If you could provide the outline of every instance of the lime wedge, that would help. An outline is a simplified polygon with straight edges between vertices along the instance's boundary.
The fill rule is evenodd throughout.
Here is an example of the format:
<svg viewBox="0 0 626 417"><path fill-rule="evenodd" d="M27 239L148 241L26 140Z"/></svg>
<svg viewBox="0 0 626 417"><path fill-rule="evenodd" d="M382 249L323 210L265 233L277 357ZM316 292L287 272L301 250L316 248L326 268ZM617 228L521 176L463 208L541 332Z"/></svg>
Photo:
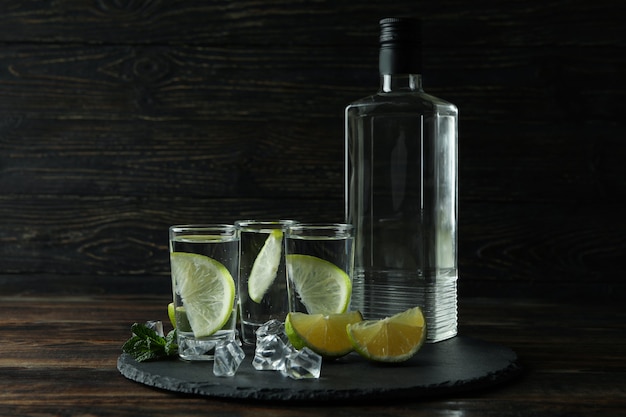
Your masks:
<svg viewBox="0 0 626 417"><path fill-rule="evenodd" d="M216 260L202 255L180 252L172 252L171 257L172 278L177 292L182 298L187 318L195 337L203 337L212 335L226 324L232 312L235 298L235 283L231 275L225 266Z"/></svg>
<svg viewBox="0 0 626 417"><path fill-rule="evenodd" d="M259 252L253 264L248 281L248 292L251 299L256 303L260 303L263 297L274 281L277 275L282 253L282 243L283 231L276 229L270 232L263 246Z"/></svg>
<svg viewBox="0 0 626 417"><path fill-rule="evenodd" d="M286 261L289 278L293 284L301 302L306 307L308 314L335 314L344 313L347 309L350 301L352 286L350 278L342 269L327 261L313 256L296 254L286 255Z"/></svg>
<svg viewBox="0 0 626 417"><path fill-rule="evenodd" d="M362 356L370 360L381 362L401 362L407 360L415 354L422 346L426 337L426 323L420 307L414 307L398 314L379 320L368 320L346 325L346 329L348 336L356 351Z"/></svg>
<svg viewBox="0 0 626 417"><path fill-rule="evenodd" d="M349 353L353 350L353 346L348 337L346 330L346 326L363 320L361 313L357 311L344 312L346 313L325 315L321 314L309 314L294 312L288 313L285 322L285 331L292 345L297 349L301 349L305 346L324 357L325 358L335 358L343 356Z"/></svg>

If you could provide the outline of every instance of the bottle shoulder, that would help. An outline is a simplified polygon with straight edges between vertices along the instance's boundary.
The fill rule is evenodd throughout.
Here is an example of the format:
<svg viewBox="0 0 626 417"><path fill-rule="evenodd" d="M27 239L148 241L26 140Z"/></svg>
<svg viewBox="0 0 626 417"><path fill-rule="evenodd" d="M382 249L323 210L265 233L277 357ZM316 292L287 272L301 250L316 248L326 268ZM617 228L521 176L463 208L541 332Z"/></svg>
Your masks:
<svg viewBox="0 0 626 417"><path fill-rule="evenodd" d="M372 112L378 110L382 112L393 111L418 111L442 113L457 115L458 111L457 106L448 101L421 91L414 92L380 92L357 100L351 103L346 107L346 111Z"/></svg>

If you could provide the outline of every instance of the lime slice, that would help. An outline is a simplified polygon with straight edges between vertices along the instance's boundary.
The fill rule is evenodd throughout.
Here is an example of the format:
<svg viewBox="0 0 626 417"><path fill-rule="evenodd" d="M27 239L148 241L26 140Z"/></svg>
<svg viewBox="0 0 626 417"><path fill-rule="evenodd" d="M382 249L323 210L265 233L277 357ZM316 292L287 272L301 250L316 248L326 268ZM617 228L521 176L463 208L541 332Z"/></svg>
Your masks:
<svg viewBox="0 0 626 417"><path fill-rule="evenodd" d="M181 306L175 307L174 302L168 304L168 316L173 327L183 332L192 332L192 329L187 318L185 307Z"/></svg>
<svg viewBox="0 0 626 417"><path fill-rule="evenodd" d="M346 312L346 313L326 315L320 314L314 314L310 315L304 313L292 312L287 315L285 323L285 331L292 345L297 349L301 349L305 346L326 358L335 358L343 356L349 353L353 350L353 346L348 337L346 330L346 325L362 321L363 317L359 311Z"/></svg>
<svg viewBox="0 0 626 417"><path fill-rule="evenodd" d="M172 278L177 292L182 298L187 318L195 337L201 337L210 336L225 325L232 314L235 297L235 283L227 268L218 261L202 255L180 252L172 252L171 257Z"/></svg>
<svg viewBox="0 0 626 417"><path fill-rule="evenodd" d="M276 229L270 232L263 246L259 252L253 264L248 281L248 292L251 299L256 303L260 303L263 297L274 281L277 275L282 253L282 243L283 231Z"/></svg>
<svg viewBox="0 0 626 417"><path fill-rule="evenodd" d="M296 254L286 255L286 261L289 278L293 284L300 299L309 314L338 314L346 311L350 301L352 286L350 278L342 269L327 261L313 256Z"/></svg>
<svg viewBox="0 0 626 417"><path fill-rule="evenodd" d="M356 351L362 356L373 361L386 362L401 362L409 359L421 348L426 337L426 323L420 307L414 307L396 315L379 320L367 320L352 324L348 324L346 328L348 336Z"/></svg>
<svg viewBox="0 0 626 417"><path fill-rule="evenodd" d="M170 321L174 328L176 328L176 321L175 306L173 302L172 302L168 304L168 316Z"/></svg>

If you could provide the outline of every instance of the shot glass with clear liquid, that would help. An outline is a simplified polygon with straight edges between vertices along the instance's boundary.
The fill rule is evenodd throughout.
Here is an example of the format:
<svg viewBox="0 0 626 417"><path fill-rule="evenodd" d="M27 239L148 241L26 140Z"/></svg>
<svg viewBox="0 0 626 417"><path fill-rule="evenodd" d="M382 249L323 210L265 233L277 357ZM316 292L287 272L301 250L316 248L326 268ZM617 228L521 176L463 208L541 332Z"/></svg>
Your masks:
<svg viewBox="0 0 626 417"><path fill-rule="evenodd" d="M337 223L320 224L316 223L303 223L289 226L285 236L285 249L287 269L287 285L290 311L314 314L320 313L325 314L341 313L348 309L352 291L352 281L354 261L354 247L353 226L349 224Z"/></svg>
<svg viewBox="0 0 626 417"><path fill-rule="evenodd" d="M272 319L284 321L289 309L286 279L284 248L284 235L288 226L296 224L294 220L241 220L234 223L239 231L241 242L239 282L240 327L242 341L248 345L253 345L256 341L255 331L265 323Z"/></svg>
<svg viewBox="0 0 626 417"><path fill-rule="evenodd" d="M180 358L192 361L213 360L215 348L218 342L224 340L234 340L236 336L235 324L237 320L239 251L239 234L235 225L208 224L206 225L180 225L169 227L169 243L172 274L172 287L176 321L178 350Z"/></svg>

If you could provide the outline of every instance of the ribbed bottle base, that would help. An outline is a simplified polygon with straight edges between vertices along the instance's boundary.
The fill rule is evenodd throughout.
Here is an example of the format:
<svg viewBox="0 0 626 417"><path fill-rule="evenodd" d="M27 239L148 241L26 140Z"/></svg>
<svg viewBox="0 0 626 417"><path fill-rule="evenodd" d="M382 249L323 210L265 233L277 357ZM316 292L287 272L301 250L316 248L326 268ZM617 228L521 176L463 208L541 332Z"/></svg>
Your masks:
<svg viewBox="0 0 626 417"><path fill-rule="evenodd" d="M426 319L427 329L427 343L433 343L448 339L457 334L457 274L453 273L426 278L422 276L395 271L371 272L367 273L357 270L353 282L352 309L361 311L366 319L381 319L417 306L421 307Z"/></svg>

